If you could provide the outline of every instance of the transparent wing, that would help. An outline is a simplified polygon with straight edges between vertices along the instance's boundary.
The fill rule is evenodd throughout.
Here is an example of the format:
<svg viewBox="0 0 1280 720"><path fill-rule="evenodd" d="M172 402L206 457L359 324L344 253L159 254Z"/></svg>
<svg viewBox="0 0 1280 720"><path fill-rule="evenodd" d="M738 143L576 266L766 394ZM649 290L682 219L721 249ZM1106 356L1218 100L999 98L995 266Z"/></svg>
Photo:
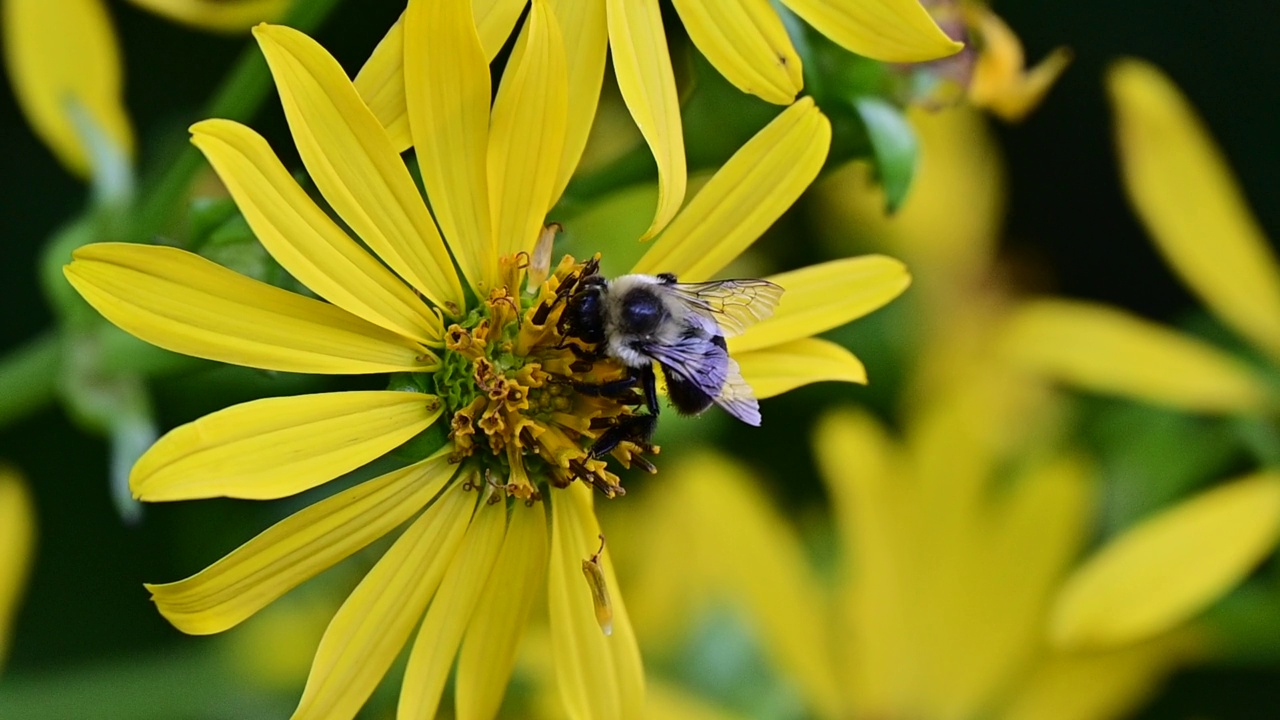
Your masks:
<svg viewBox="0 0 1280 720"><path fill-rule="evenodd" d="M691 307L706 316L713 317L726 338L740 334L748 327L771 316L783 292L783 287L766 280L756 279L733 279L700 283L675 283L670 286L673 292Z"/></svg>
<svg viewBox="0 0 1280 720"><path fill-rule="evenodd" d="M715 396L715 402L735 417L743 422L753 426L760 426L762 418L759 410L759 406L751 388L742 376L738 364L730 358L723 387L719 395Z"/></svg>
<svg viewBox="0 0 1280 720"><path fill-rule="evenodd" d="M752 390L741 375L739 366L722 347L707 339L697 338L673 345L661 346L646 346L646 353L663 365L665 373L677 375L684 382L690 384L741 421L754 426L761 425L761 414Z"/></svg>

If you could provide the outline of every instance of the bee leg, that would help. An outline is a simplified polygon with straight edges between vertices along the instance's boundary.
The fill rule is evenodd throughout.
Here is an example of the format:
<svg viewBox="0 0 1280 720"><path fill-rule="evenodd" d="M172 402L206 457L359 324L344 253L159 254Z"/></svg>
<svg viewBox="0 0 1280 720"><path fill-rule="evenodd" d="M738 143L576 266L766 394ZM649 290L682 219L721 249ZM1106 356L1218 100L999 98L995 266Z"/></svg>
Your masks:
<svg viewBox="0 0 1280 720"><path fill-rule="evenodd" d="M645 405L655 419L660 411L660 406L658 400L656 381L656 376L652 364L650 364L641 369L633 370L643 391L645 400Z"/></svg>
<svg viewBox="0 0 1280 720"><path fill-rule="evenodd" d="M621 379L599 384L572 382L575 391L587 396L614 398L618 397L635 386L638 378L633 374L629 375Z"/></svg>
<svg viewBox="0 0 1280 720"><path fill-rule="evenodd" d="M624 441L629 441L638 445L647 446L649 440L652 436L656 427L657 419L656 415L632 415L622 419L614 426L601 435L591 447L590 453L593 458L599 458L608 454Z"/></svg>

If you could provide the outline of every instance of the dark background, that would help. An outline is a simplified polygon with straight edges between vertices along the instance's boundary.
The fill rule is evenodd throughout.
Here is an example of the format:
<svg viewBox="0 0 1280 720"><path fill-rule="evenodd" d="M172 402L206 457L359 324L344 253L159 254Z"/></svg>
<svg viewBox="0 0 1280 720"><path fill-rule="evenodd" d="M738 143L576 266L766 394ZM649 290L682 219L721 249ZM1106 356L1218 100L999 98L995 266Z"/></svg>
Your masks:
<svg viewBox="0 0 1280 720"><path fill-rule="evenodd" d="M1147 316L1169 320L1195 305L1160 261L1124 201L1116 171L1102 72L1110 61L1129 54L1156 62L1180 85L1205 118L1240 179L1264 228L1280 237L1280 81L1280 12L1265 0L1077 0L1073 2L1002 2L995 8L1023 38L1032 62L1060 43L1073 47L1077 60L1040 109L1026 123L997 129L1009 163L1011 198L1005 250L1051 267L1059 293L1115 303ZM122 527L110 503L105 485L106 449L102 439L76 430L60 407L51 407L0 431L0 457L17 465L33 482L39 514L39 552L6 672L21 675L171 647L181 639L153 610L141 585L144 580L179 577L261 528L252 506L228 501L205 503L200 509L153 507L140 527ZM0 94L0 236L3 243L0 349L8 351L36 336L52 322L34 273L45 237L83 208L86 193L79 181L67 175L24 125L7 86ZM180 138L228 66L250 45L242 39L194 33L118 2L110 2L126 61L127 104L142 140L140 166L161 166L149 138ZM1177 675L1142 718L1262 718L1276 715L1261 708L1280 708L1280 671L1255 668L1197 670ZM353 72L404 5L396 0L345 2L318 33L318 39ZM209 543L198 549L169 546L177 522L209 529ZM271 137L283 138L279 109L272 98L255 124ZM167 407L160 387L162 422L181 422L191 410Z"/></svg>

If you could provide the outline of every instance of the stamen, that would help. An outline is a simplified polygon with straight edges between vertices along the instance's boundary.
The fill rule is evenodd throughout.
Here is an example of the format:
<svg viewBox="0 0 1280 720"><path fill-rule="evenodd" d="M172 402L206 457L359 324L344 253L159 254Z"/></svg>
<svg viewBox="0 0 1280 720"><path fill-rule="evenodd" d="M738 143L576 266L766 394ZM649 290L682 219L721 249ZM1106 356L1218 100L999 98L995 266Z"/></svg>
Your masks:
<svg viewBox="0 0 1280 720"><path fill-rule="evenodd" d="M587 582L591 595L596 617L603 633L607 636L612 635L613 623L613 613L606 580L601 559L605 546L605 537L599 534L600 546L598 551L588 559L582 562L582 570Z"/></svg>

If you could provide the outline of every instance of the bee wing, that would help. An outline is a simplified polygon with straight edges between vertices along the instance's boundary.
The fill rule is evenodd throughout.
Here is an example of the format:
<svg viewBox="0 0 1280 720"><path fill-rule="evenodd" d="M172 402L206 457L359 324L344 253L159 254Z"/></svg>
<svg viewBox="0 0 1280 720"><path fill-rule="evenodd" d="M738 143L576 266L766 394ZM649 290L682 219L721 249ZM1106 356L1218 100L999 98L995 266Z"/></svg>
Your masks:
<svg viewBox="0 0 1280 720"><path fill-rule="evenodd" d="M748 327L771 316L783 292L783 287L766 280L756 279L735 279L698 283L675 283L670 286L675 295L690 307L704 315L714 318L723 336L730 337L740 334Z"/></svg>
<svg viewBox="0 0 1280 720"><path fill-rule="evenodd" d="M683 382L694 387L741 421L754 426L761 425L761 417L757 401L752 390L741 375L739 366L721 345L708 338L690 338L677 344L646 346L646 354L662 364L664 372L676 375Z"/></svg>
<svg viewBox="0 0 1280 720"><path fill-rule="evenodd" d="M760 426L762 418L759 410L759 406L751 388L742 376L738 364L733 359L729 357L725 382L719 394L714 397L714 401L732 415L743 422L756 427Z"/></svg>

